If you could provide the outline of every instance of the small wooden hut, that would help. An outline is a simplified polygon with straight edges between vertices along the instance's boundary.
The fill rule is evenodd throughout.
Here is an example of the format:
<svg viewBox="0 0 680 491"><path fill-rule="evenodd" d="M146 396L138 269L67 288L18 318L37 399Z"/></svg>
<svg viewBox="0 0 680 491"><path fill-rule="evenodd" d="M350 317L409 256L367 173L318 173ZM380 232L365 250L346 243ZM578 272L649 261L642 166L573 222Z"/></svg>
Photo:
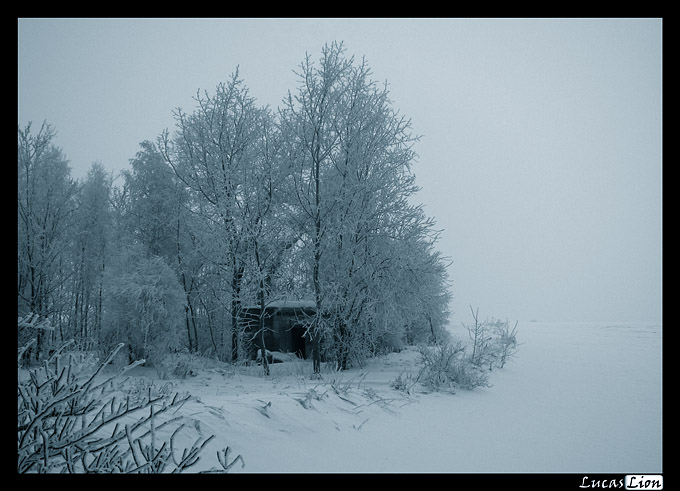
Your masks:
<svg viewBox="0 0 680 491"><path fill-rule="evenodd" d="M244 330L251 340L252 351L251 358L255 359L258 351L262 348L262 338L258 332L260 315L264 315L264 339L265 349L270 352L291 353L302 359L306 359L311 356L311 343L306 333L308 324L316 312L315 303L311 301L303 301L282 300L268 303L263 314L259 306L251 306L242 308L241 319L244 324Z"/></svg>

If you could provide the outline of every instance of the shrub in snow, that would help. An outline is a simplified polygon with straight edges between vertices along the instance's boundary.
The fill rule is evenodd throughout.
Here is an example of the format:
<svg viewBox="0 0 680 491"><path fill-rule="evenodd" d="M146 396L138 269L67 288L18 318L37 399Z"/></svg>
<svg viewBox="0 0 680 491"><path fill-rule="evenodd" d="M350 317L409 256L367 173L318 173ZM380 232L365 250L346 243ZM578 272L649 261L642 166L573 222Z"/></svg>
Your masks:
<svg viewBox="0 0 680 491"><path fill-rule="evenodd" d="M489 385L487 373L475 366L465 355L466 348L459 341L455 344L446 343L432 346L421 346L419 350L421 357L422 367L417 380L427 388L434 391L447 390L453 390L460 388L471 390L476 387Z"/></svg>
<svg viewBox="0 0 680 491"><path fill-rule="evenodd" d="M413 376L411 373L406 374L405 372L401 372L396 378L396 379L390 382L390 386L395 389L407 393L405 394L410 394L412 387L418 382L418 378Z"/></svg>
<svg viewBox="0 0 680 491"><path fill-rule="evenodd" d="M477 367L488 366L490 371L494 367L502 368L508 359L516 354L517 348L517 322L511 330L508 321L493 320L495 319L479 321L478 310L474 311L471 306L474 323L470 325L462 324L467 330L472 343L472 351L469 357L471 363Z"/></svg>
<svg viewBox="0 0 680 491"><path fill-rule="evenodd" d="M178 418L167 419L170 409L179 409L190 397L159 393L151 388L135 397L129 396L116 398L113 383L114 375L102 381L100 376L103 368L110 362L123 345L119 345L104 362L94 367L77 357L62 353L68 342L39 367L25 371L19 370L18 391L17 472L22 473L144 473L182 472L198 462L200 453L214 436L205 439L199 438L190 448L186 448L179 454L174 446L183 424L171 431ZM217 455L222 469L213 468L210 472L225 472L242 457L230 459L228 448ZM141 363L136 362L125 368L129 369ZM20 348L18 359L25 350Z"/></svg>
<svg viewBox="0 0 680 491"><path fill-rule="evenodd" d="M492 323L494 334L494 346L495 360L499 368L503 368L507 360L516 354L518 345L517 340L517 321L512 329L510 329L508 321L496 321Z"/></svg>
<svg viewBox="0 0 680 491"><path fill-rule="evenodd" d="M196 372L190 367L188 362L184 360L179 360L175 366L172 371L172 375L178 378L184 379L188 376L196 376Z"/></svg>
<svg viewBox="0 0 680 491"><path fill-rule="evenodd" d="M508 321L492 320L479 321L478 311L471 310L475 324L463 325L467 330L471 341L471 346L465 346L459 340L456 344L446 343L440 343L433 346L423 346L419 349L421 357L422 368L417 380L431 390L452 389L456 388L471 389L481 386L489 386L488 372L495 367L502 368L508 359L516 354L517 348L517 322L511 330Z"/></svg>
<svg viewBox="0 0 680 491"><path fill-rule="evenodd" d="M463 325L467 330L472 343L471 353L469 359L472 364L479 367L480 366L489 364L490 368L494 357L491 346L492 337L489 332L488 321L479 322L478 309L475 312L470 306L474 321L473 325Z"/></svg>

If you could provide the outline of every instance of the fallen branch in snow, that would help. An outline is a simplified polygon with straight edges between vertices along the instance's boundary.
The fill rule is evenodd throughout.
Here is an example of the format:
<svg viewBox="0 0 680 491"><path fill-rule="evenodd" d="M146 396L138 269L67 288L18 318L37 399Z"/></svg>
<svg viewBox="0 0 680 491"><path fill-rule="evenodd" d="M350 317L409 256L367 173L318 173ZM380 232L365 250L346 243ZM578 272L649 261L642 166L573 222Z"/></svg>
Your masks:
<svg viewBox="0 0 680 491"><path fill-rule="evenodd" d="M270 416L267 411L270 406L271 408L271 401L268 402L268 403L263 406L258 407L256 408L258 411L259 412L265 416L265 417L270 418Z"/></svg>
<svg viewBox="0 0 680 491"><path fill-rule="evenodd" d="M241 455L237 455L230 463L229 460L229 454L231 450L228 446L223 451L217 451L217 457L218 461L223 468L220 470L212 468L211 470L200 472L205 474L212 473L226 473L235 465L237 461L241 461L241 467L244 468L245 467L245 463Z"/></svg>
<svg viewBox="0 0 680 491"><path fill-rule="evenodd" d="M370 419L368 418L367 418L357 427L356 425L352 425L353 428L358 431L361 430L361 429L365 423Z"/></svg>
<svg viewBox="0 0 680 491"><path fill-rule="evenodd" d="M355 409L355 413L358 414L362 412L364 408L369 407L373 405L378 405L382 409L390 413L395 414L396 412L391 407L395 401L400 400L396 398L385 398L378 395L373 389L368 388L363 391L363 395L371 401L364 404L356 405Z"/></svg>
<svg viewBox="0 0 680 491"><path fill-rule="evenodd" d="M338 397L339 398L344 401L354 406L358 405L353 401L345 397L346 393L346 391L340 392L337 387L333 386L331 386L331 387Z"/></svg>
<svg viewBox="0 0 680 491"><path fill-rule="evenodd" d="M317 393L315 389L313 388L306 391L304 399L294 398L297 402L299 402L305 409L309 409L313 408L312 399L319 401L325 396L325 392L321 394Z"/></svg>

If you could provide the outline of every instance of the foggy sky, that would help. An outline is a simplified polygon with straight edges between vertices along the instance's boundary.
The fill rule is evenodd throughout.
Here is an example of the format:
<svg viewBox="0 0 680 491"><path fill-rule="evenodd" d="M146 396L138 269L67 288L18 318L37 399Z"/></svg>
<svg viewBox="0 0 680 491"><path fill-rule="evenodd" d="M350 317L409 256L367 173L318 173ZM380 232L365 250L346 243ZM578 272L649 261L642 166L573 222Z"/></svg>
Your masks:
<svg viewBox="0 0 680 491"><path fill-rule="evenodd" d="M58 132L55 142L71 161L72 177L82 178L95 160L114 173L126 168L144 140L154 140L165 128L173 129L172 109L193 110L197 90L212 92L236 70L259 103L276 108L288 91L296 92L297 79L293 72L308 52L316 62L324 44L343 40L348 55L365 56L376 81L388 81L394 108L412 120L413 132L423 136L415 149L419 156L413 170L422 189L417 198L443 231L438 247L451 261L453 324L470 321L469 305L478 308L481 316L526 321L661 321L662 23L659 19L402 19L18 19L18 124L49 122Z"/></svg>

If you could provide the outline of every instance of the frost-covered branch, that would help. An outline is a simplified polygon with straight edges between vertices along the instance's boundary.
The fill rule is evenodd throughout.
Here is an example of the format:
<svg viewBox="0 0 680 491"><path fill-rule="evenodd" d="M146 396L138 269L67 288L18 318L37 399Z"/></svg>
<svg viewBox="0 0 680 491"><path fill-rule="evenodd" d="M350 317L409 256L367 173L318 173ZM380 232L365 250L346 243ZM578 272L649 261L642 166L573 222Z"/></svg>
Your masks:
<svg viewBox="0 0 680 491"><path fill-rule="evenodd" d="M117 396L113 388L113 380L118 374L100 381L101 371L115 355L122 345L93 370L87 366L79 366L74 357L58 351L40 367L31 369L18 383L17 469L18 473L45 473L182 472L199 462L201 452L213 437L198 440L188 449L183 450L181 459L175 459L175 438L182 426L176 429L168 441L164 441L159 434L161 430L176 422L178 418L164 418L170 409L178 410L191 396L159 394L150 389L141 399Z"/></svg>

